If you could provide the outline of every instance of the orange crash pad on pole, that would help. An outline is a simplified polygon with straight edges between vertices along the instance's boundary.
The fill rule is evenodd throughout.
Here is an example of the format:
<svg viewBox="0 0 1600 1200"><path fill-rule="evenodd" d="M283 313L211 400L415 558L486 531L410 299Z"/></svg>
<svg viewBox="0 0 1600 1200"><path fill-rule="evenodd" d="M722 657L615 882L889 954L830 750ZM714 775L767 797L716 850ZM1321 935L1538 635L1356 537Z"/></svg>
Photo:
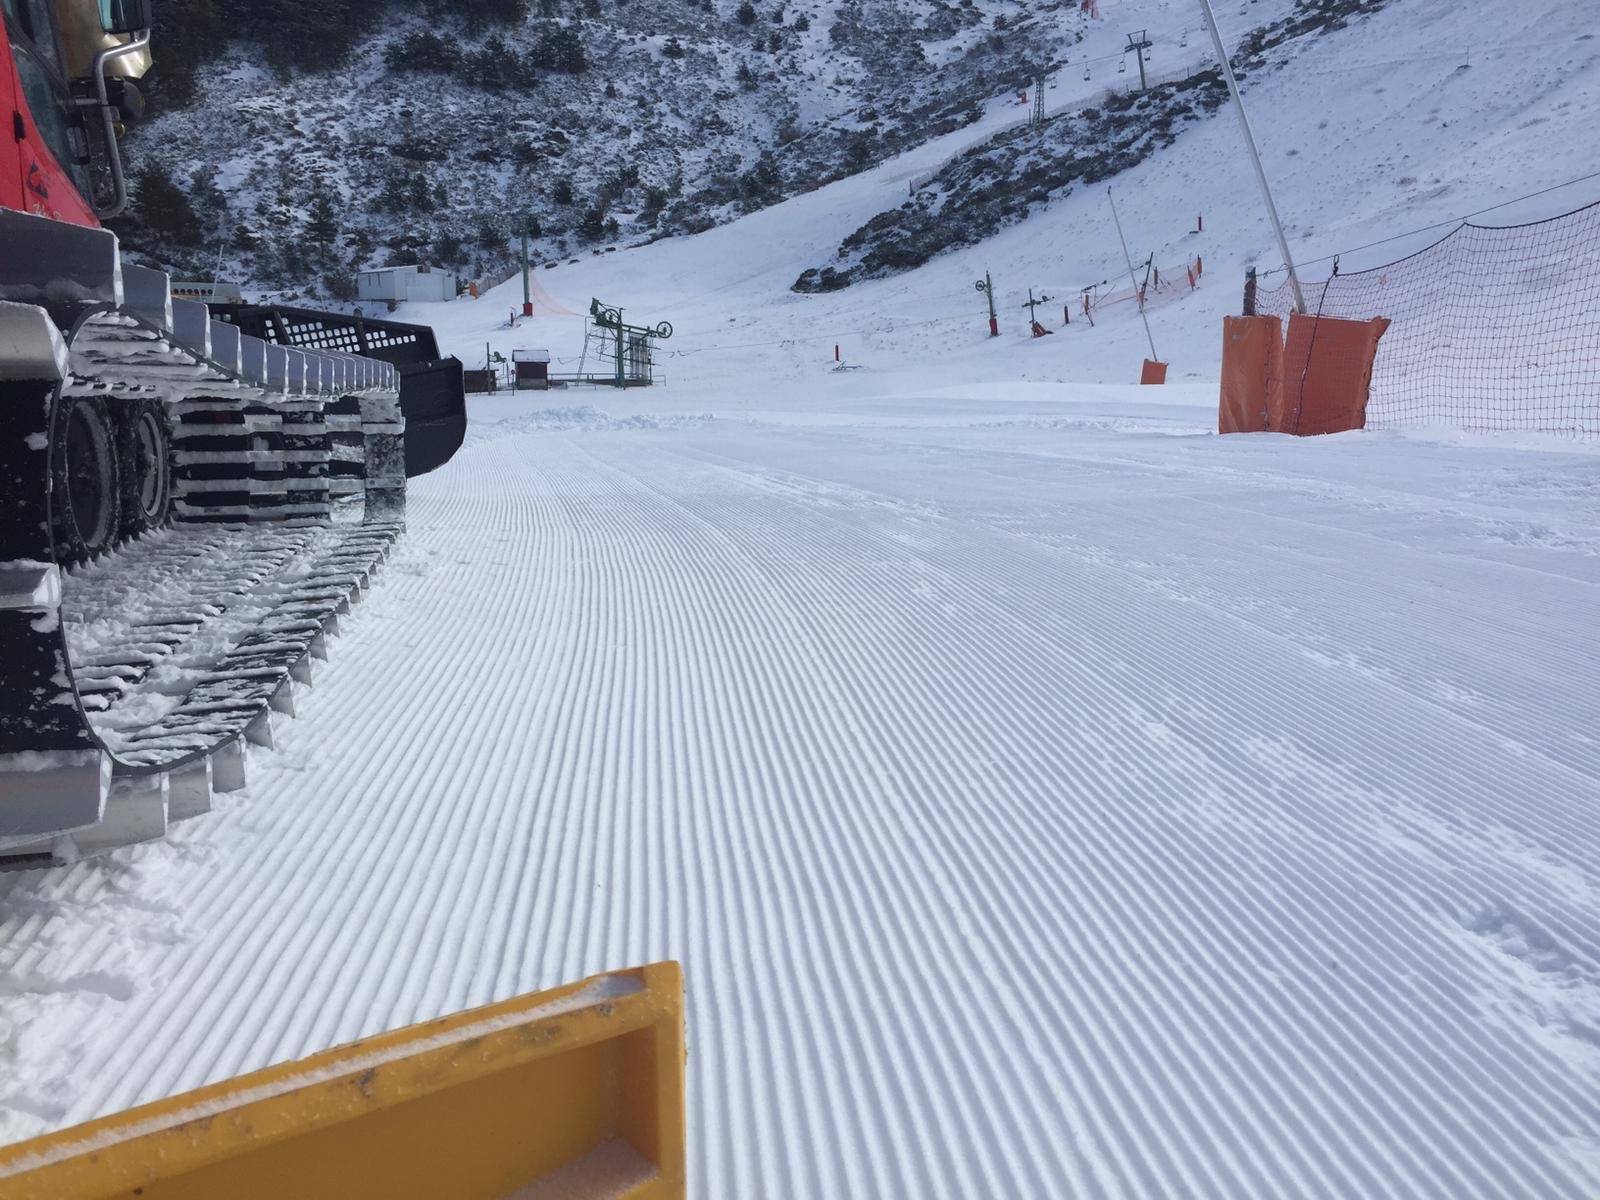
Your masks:
<svg viewBox="0 0 1600 1200"><path fill-rule="evenodd" d="M1271 430L1270 414L1282 405L1276 394L1281 390L1283 341L1281 322L1277 316L1228 317L1224 317L1224 339L1218 425L1219 433L1261 432Z"/></svg>
<svg viewBox="0 0 1600 1200"><path fill-rule="evenodd" d="M1273 429L1306 436L1361 429L1365 426L1367 402L1378 343L1391 322L1382 316L1360 321L1292 313L1283 358L1282 415L1273 421Z"/></svg>
<svg viewBox="0 0 1600 1200"><path fill-rule="evenodd" d="M1379 341L1391 323L1386 317L1352 320L1291 313L1286 342L1280 338L1281 324L1277 316L1225 317L1222 377L1218 419L1219 433L1276 431L1306 436L1364 429L1372 375Z"/></svg>
<svg viewBox="0 0 1600 1200"><path fill-rule="evenodd" d="M1157 385L1165 383L1168 364L1148 359L1144 359L1142 368L1140 383L1144 385Z"/></svg>

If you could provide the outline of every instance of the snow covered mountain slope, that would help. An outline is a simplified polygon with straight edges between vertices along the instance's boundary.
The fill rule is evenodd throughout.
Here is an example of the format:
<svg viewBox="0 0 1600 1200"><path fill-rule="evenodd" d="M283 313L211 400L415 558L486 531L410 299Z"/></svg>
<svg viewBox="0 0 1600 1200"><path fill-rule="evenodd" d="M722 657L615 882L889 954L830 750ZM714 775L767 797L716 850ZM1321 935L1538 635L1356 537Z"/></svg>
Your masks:
<svg viewBox="0 0 1600 1200"><path fill-rule="evenodd" d="M1591 1197L1600 1191L1600 671L1600 502L1594 446L1449 434L1215 438L1217 320L1269 243L1226 110L1113 181L1137 254L1206 257L1201 289L1150 314L1176 386L1127 388L1148 348L1132 312L1035 340L1022 335L1020 300L1113 275L1120 258L1102 191L1068 193L979 245L827 295L796 295L793 279L941 164L1014 119L999 112L866 172L712 230L541 271L542 285L575 310L595 294L642 319L674 321L663 389L473 398L469 443L450 466L413 486L409 539L243 792L155 844L53 872L0 876L0 1137L15 1138L410 1021L610 967L672 955L688 970L692 1190L700 1197L1405 1197ZM1538 0L1524 38L1488 0L1397 0L1252 87L1252 109L1299 253L1311 259L1571 179L1595 162L1597 65L1585 5ZM546 345L575 369L583 322L554 316L503 329L514 283L481 300L412 308L465 357ZM973 281L989 267L1001 295L1003 338L989 339ZM1591 183L1504 210L1527 219L1595 198Z"/></svg>
<svg viewBox="0 0 1600 1200"><path fill-rule="evenodd" d="M1087 285L1127 279L1104 186L1084 187L1032 208L1026 220L972 246L957 247L915 270L821 295L793 295L789 286L870 219L901 204L909 187L1015 121L1003 111L989 124L937 138L874 169L695 237L674 239L541 272L543 284L570 308L582 310L592 295L676 326L663 363L675 382L824 371L838 342L847 360L878 370L931 365L962 379L1016 378L1132 381L1149 347L1131 304L1091 329L1080 321L1061 329L1062 310ZM1261 75L1248 89L1252 116L1295 252L1311 280L1325 277L1337 252L1346 271L1388 262L1436 239L1454 218L1590 174L1599 158L1591 114L1600 108L1600 43L1587 6L1574 0L1541 0L1524 8L1528 31L1514 35L1500 28L1504 7L1490 1L1396 0L1387 9L1310 41L1303 60ZM1219 317L1238 310L1245 266L1279 266L1231 112L1225 108L1183 132L1174 144L1110 180L1134 257L1167 265L1201 257L1205 273L1199 290L1150 315L1157 349L1179 378L1214 378L1220 354ZM522 294L514 281L484 300L409 309L412 318L433 323L469 364L483 359L483 346L547 345L576 367L583 322L550 317L514 331L498 328ZM1480 216L1482 222L1507 224L1543 218L1600 198L1600 181L1589 179ZM1000 303L1002 339L988 339L984 303L971 284L991 271ZM1041 312L1057 336L1035 340L1026 335L1028 289L1053 299ZM1069 72L1057 92L1066 108L1088 84ZM1416 235L1351 253L1352 248L1414 230Z"/></svg>
<svg viewBox="0 0 1600 1200"><path fill-rule="evenodd" d="M746 0L661 0L646 9L610 0L500 4L526 14L498 25L419 0L389 0L383 18L336 69L270 71L256 42L225 42L220 30L196 77L194 102L136 130L128 145L142 194L122 232L131 246L187 274L213 271L279 288L334 291L359 266L422 259L475 278L502 277L517 236L531 218L540 258L701 229L855 171L927 138L968 124L1063 59L1091 23L1066 0L1021 6L1010 0L815 0L757 6ZM182 8L154 36L188 56Z"/></svg>

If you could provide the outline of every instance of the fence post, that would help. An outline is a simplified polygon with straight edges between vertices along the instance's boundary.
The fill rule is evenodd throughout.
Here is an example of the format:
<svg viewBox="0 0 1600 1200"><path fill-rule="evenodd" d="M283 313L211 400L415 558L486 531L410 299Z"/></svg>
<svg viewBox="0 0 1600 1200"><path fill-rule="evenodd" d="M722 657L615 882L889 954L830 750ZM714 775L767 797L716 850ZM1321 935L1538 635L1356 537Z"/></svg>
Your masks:
<svg viewBox="0 0 1600 1200"><path fill-rule="evenodd" d="M1257 316L1257 274L1255 268L1251 267L1247 271L1244 288L1242 315L1247 316Z"/></svg>

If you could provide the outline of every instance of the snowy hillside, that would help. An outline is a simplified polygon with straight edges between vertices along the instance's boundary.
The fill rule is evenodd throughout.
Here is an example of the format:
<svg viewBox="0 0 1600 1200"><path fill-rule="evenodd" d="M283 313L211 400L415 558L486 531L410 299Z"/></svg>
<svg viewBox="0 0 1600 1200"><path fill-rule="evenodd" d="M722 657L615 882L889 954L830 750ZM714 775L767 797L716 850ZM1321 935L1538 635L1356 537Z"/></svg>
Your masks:
<svg viewBox="0 0 1600 1200"><path fill-rule="evenodd" d="M997 95L1014 104L1016 92L1061 61L1089 23L1067 0L1024 6L1009 0L806 0L757 6L747 0L668 0L642 9L614 0L519 6L527 15L499 25L452 14L450 7L394 0L386 20L333 69L272 71L253 42L222 43L196 73L193 103L135 130L129 152L145 193L123 230L129 244L187 273L212 271L281 287L340 291L338 280L359 266L424 259L471 277L502 276L516 235L531 217L540 258L697 230L867 167L899 150L974 121Z"/></svg>
<svg viewBox="0 0 1600 1200"><path fill-rule="evenodd" d="M472 396L468 442L453 463L411 485L408 536L243 791L156 843L52 872L0 874L0 1140L16 1139L465 1006L655 958L684 962L688 997L690 1194L715 1200L840 1198L1591 1199L1600 1193L1600 518L1600 444L1439 430L1215 437L1220 315L1238 311L1244 267L1278 268L1230 110L1199 107L1112 175L1058 189L918 262L814 294L791 286L870 222L1016 148L1027 112L1007 97L967 123L841 179L709 229L541 268L541 293L578 312L593 296L676 330L658 354L664 387ZM1532 221L1596 200L1600 45L1589 0L1496 0L1394 0L1301 39L1249 79L1250 108L1293 246L1309 277L1391 261L1481 208L1484 222ZM1101 16L1048 90L1047 115L1105 108L1126 33L1148 26L1181 77L1204 65L1189 4L1101 0ZM478 300L403 307L467 363L545 346L569 373L584 361L584 320L547 311L509 327L522 287L513 280ZM1153 307L1150 328L1173 383L1131 387L1150 348L1131 304L1062 325L1081 288L1126 275L1105 188L1112 187L1135 258L1205 263L1199 286ZM1229 43L1319 6L1263 0L1222 6ZM994 278L1003 336L990 339L978 278ZM1027 336L1028 289L1054 333Z"/></svg>
<svg viewBox="0 0 1600 1200"><path fill-rule="evenodd" d="M535 257L544 262L707 228L861 171L959 129L958 148L974 147L1025 122L1035 79L1044 79L1050 138L1065 133L1111 174L1131 163L1110 134L1079 119L1086 104L1129 104L1138 69L1123 48L1135 26L1149 35L1148 72L1153 80L1183 79L1211 62L1201 22L1190 0L1105 0L1094 20L1069 0L1022 6L1010 0L817 2L757 8L753 3L670 0L647 11L609 3L523 5L527 16L499 25L416 0L393 0L384 19L333 68L310 54L288 59L316 65L273 70L251 40L193 47L185 26L155 30L193 69L192 102L134 129L127 148L140 195L119 228L133 252L184 277L222 275L281 293L345 297L359 267L423 259L477 279L503 279L524 222L532 221ZM1246 0L1220 17L1233 43L1287 40L1271 65L1294 61L1311 32L1382 5L1383 0L1321 0L1310 21L1284 21L1298 10L1290 0ZM942 246L995 228L947 196L933 210L956 228L933 239ZM1010 221L1045 197L1032 171L999 196ZM915 188L918 205L947 192L935 162ZM1112 123L1140 140L1149 116ZM817 247L820 264L835 247Z"/></svg>
<svg viewBox="0 0 1600 1200"><path fill-rule="evenodd" d="M1280 267L1230 109L1217 110L1126 171L1027 206L1027 217L972 246L955 245L919 268L824 294L794 294L790 286L856 230L902 204L909 187L1010 136L1019 114L1003 107L978 125L933 140L874 169L705 233L540 271L543 286L566 307L581 312L592 295L676 327L661 360L671 386L735 385L739 379L810 377L826 390L835 343L850 363L876 371L929 369L960 380L1132 381L1149 347L1132 305L1062 328L1062 309L1089 285L1119 286L1127 271L1105 191L1113 186L1134 259L1165 265L1201 258L1202 286L1150 314L1157 349L1179 379L1214 379L1220 357L1220 315L1239 311L1245 267ZM1508 224L1559 214L1600 196L1600 180L1558 186L1594 171L1592 116L1600 107L1600 42L1583 3L1540 0L1525 10L1540 38L1525 43L1491 35L1499 8L1491 1L1393 0L1384 10L1305 40L1301 57L1248 83L1253 119L1294 250L1309 280L1324 278L1337 252L1346 271L1390 262L1434 240L1461 216L1501 204L1478 221ZM582 318L544 317L505 330L506 310L521 304L521 285L514 280L482 300L402 310L436 327L468 365L482 365L485 342L507 353L518 346L546 346L574 370L583 346ZM1100 98L1104 84L1069 71L1056 92L1058 109L1075 110L1079 95ZM972 286L987 270L995 282L1003 337L987 338L985 303ZM1053 301L1041 310L1056 335L1042 340L1026 336L1028 289ZM1286 3L1229 17L1235 31L1291 14Z"/></svg>
<svg viewBox="0 0 1600 1200"><path fill-rule="evenodd" d="M1072 189L1109 181L1171 144L1192 124L1216 112L1227 100L1227 91L1213 51L1144 85L1133 81L1005 132L944 163L938 170L912 180L910 199L851 233L828 265L807 270L794 285L797 291L835 291L858 279L879 277L915 267L954 247L973 245ZM1246 88L1261 72L1292 69L1311 53L1314 39L1378 12L1388 0L1325 0L1316 5L1295 5L1282 18L1254 27L1232 47L1233 68Z"/></svg>

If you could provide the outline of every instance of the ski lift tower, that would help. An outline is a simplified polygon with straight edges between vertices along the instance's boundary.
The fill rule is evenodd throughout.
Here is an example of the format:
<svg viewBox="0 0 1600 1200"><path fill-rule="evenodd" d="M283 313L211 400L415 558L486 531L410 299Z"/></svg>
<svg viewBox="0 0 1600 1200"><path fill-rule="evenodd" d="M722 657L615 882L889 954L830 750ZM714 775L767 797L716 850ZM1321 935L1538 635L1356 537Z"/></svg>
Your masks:
<svg viewBox="0 0 1600 1200"><path fill-rule="evenodd" d="M1145 53L1152 49L1153 44L1149 38L1146 30L1141 30L1136 33L1129 33L1128 38L1128 43L1124 50L1124 62L1126 53L1133 52L1136 56L1139 69L1141 91L1148 90L1146 81L1145 60Z"/></svg>
<svg viewBox="0 0 1600 1200"><path fill-rule="evenodd" d="M621 309L606 305L592 298L590 310L591 327L601 342L601 358L610 357L614 364L614 385L620 388L650 385L653 381L653 347L655 339L666 339L672 337L673 329L669 322L662 321L653 326L630 325L623 322Z"/></svg>

